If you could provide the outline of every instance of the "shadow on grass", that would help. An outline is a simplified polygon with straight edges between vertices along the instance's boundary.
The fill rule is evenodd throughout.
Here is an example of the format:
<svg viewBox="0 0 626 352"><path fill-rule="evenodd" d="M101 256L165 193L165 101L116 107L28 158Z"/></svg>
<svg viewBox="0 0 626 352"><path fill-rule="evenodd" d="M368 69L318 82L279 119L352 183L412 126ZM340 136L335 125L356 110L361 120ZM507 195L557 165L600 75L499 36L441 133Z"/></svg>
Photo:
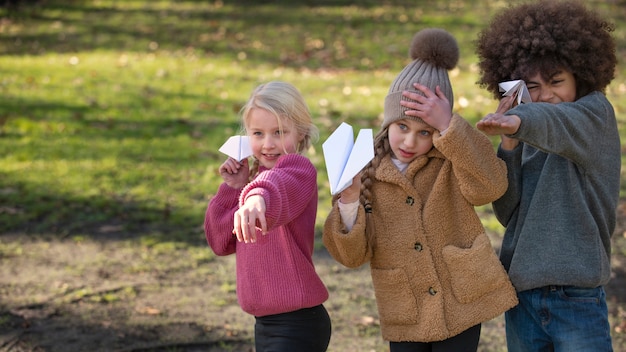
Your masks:
<svg viewBox="0 0 626 352"><path fill-rule="evenodd" d="M196 245L206 245L202 228L202 221L204 214L196 214L187 209L173 209L166 202L159 204L118 200L104 196L77 197L60 194L48 189L40 189L37 185L1 177L0 183L0 233L19 232L34 236L44 233L53 234L62 239L75 236L88 237L98 241L105 240L115 240L139 238L143 236L150 236L167 242L178 241Z"/></svg>

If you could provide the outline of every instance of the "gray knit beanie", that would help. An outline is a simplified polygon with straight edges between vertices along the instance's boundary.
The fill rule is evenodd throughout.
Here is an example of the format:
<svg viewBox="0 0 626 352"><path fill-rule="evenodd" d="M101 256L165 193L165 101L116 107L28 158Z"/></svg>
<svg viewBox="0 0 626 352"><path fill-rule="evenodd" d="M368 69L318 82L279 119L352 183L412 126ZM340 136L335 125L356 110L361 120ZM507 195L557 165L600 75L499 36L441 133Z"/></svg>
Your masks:
<svg viewBox="0 0 626 352"><path fill-rule="evenodd" d="M418 91L413 87L413 83L419 83L427 87L434 92L438 85L451 104L452 108L454 100L453 92L447 71L452 69L457 65L459 58L459 49L456 39L449 33L443 29L429 28L419 31L414 35L409 52L409 57L414 60L404 68L392 83L385 99L384 112L383 129L393 122L402 119L411 119L421 121L419 117L409 116L403 114L409 109L400 105L400 100L407 100L401 93L406 90L416 92L422 96L422 91Z"/></svg>

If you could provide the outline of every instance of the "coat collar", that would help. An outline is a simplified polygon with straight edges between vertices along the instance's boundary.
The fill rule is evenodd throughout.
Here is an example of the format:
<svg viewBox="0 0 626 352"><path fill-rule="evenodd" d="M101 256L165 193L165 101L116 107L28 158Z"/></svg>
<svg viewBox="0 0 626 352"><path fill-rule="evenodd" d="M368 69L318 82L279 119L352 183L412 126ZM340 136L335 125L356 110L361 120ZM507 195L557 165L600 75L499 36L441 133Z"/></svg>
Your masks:
<svg viewBox="0 0 626 352"><path fill-rule="evenodd" d="M418 171L425 167L431 159L445 159L442 153L434 147L426 154L418 157L409 164L404 175L402 174L391 159L391 153L384 156L375 172L375 177L378 181L396 184L408 190L412 189L415 187L412 180L413 180Z"/></svg>

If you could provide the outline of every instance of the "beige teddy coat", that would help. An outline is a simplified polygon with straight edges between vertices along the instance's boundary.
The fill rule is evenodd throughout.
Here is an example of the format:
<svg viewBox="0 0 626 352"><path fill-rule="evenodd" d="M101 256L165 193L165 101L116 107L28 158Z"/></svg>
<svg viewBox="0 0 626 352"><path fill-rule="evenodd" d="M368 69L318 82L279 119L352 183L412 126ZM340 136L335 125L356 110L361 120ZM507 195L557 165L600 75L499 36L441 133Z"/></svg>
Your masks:
<svg viewBox="0 0 626 352"><path fill-rule="evenodd" d="M506 165L497 157L489 139L459 116L454 114L450 126L442 137L437 131L433 137L434 148L429 153L414 160L403 175L386 155L376 171L372 187L372 250L368 250L365 231L366 221L364 207L359 207L356 223L350 232L343 225L337 204L334 204L324 226L323 241L330 254L339 262L354 269L369 261L375 292L383 339L390 341L412 341L427 342L443 340L456 335L473 326L496 317L517 304L516 293L487 236L474 207L494 201L504 193L507 187Z"/></svg>

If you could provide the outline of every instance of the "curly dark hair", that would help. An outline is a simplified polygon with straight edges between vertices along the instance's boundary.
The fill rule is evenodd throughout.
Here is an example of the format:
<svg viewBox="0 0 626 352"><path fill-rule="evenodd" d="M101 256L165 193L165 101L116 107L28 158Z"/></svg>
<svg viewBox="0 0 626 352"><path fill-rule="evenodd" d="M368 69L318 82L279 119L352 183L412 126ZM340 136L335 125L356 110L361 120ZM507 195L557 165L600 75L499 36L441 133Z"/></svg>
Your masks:
<svg viewBox="0 0 626 352"><path fill-rule="evenodd" d="M546 81L559 70L564 69L570 71L576 79L577 99L594 91L604 91L615 76L615 68L617 64L616 46L611 33L615 29L614 25L576 1L540 1L508 7L502 10L493 17L488 27L480 32L476 44L476 50L479 60L480 78L477 84L493 94L496 99L502 98L498 86L500 82L518 79L525 80L539 73Z"/></svg>

